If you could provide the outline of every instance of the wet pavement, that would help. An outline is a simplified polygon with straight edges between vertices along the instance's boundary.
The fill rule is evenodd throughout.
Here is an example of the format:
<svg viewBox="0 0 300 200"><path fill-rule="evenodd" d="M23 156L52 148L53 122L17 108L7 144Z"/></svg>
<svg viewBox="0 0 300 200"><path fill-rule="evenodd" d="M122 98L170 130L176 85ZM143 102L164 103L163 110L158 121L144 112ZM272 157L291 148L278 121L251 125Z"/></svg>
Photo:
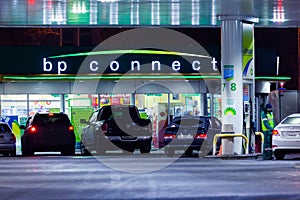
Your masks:
<svg viewBox="0 0 300 200"><path fill-rule="evenodd" d="M79 155L72 157L65 157L57 155L38 155L31 157L0 158L0 199L219 199L300 199L300 159L296 157L280 161L276 160L266 161L259 159L228 160L191 157L169 158L163 155L130 155L112 154L107 156L86 157Z"/></svg>

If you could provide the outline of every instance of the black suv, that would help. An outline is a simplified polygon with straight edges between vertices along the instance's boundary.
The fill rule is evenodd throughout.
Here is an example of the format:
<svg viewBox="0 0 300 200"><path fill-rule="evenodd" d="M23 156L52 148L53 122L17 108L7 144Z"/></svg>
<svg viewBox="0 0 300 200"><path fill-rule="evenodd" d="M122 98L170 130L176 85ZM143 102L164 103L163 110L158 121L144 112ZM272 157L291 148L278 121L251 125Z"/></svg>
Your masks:
<svg viewBox="0 0 300 200"><path fill-rule="evenodd" d="M26 126L19 126L25 130L23 136L21 137L22 153L23 156L29 156L34 155L34 152L42 152L59 151L63 155L75 155L75 138L74 129L67 115L63 113L37 113L33 116L29 117L26 123Z"/></svg>
<svg viewBox="0 0 300 200"><path fill-rule="evenodd" d="M82 141L81 148L81 152L86 155L95 150L99 155L104 154L108 150L125 150L125 153L132 153L135 149L139 149L141 153L149 153L151 149L152 135L152 126L150 120L141 118L138 110L136 106L132 105L116 105L112 106L105 106L93 112L90 117L88 121L81 119L81 123L88 125L83 129L81 137Z"/></svg>

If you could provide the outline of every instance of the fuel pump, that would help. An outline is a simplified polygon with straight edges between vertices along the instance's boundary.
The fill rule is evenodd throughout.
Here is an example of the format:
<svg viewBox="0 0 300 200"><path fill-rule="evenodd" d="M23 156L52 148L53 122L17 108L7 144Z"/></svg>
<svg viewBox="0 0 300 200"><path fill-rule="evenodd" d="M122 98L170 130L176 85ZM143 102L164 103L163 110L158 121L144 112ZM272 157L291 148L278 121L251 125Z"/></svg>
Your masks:
<svg viewBox="0 0 300 200"><path fill-rule="evenodd" d="M254 115L254 107L252 99L254 99L253 84L249 83L244 83L243 86L243 134L248 138L249 142L249 153L253 152L253 151L255 144L255 133L254 120L255 122Z"/></svg>

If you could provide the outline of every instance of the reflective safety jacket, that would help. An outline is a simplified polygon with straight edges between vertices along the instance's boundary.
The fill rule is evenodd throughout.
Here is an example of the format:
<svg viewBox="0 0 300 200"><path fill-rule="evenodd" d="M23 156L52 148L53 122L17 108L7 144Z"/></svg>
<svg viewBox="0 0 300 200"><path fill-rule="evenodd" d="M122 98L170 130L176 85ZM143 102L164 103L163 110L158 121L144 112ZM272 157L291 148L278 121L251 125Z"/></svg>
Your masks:
<svg viewBox="0 0 300 200"><path fill-rule="evenodd" d="M273 112L269 112L265 113L264 110L261 114L261 121L262 127L262 131L269 131L274 130L272 129L276 126L275 125L274 119Z"/></svg>

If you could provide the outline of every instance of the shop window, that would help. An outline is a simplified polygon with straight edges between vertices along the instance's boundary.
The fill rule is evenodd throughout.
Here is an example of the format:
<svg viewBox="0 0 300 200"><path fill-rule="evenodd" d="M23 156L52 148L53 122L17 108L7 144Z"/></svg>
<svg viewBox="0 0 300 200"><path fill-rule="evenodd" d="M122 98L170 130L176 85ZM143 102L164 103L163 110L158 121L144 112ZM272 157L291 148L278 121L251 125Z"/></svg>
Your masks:
<svg viewBox="0 0 300 200"><path fill-rule="evenodd" d="M43 94L44 95L29 95L29 114L30 116L37 112L60 112L60 95L58 94L52 94L47 95Z"/></svg>
<svg viewBox="0 0 300 200"><path fill-rule="evenodd" d="M1 115L2 117L13 116L18 116L18 118L22 117L26 117L27 120L27 96L26 94L24 95L1 95Z"/></svg>

